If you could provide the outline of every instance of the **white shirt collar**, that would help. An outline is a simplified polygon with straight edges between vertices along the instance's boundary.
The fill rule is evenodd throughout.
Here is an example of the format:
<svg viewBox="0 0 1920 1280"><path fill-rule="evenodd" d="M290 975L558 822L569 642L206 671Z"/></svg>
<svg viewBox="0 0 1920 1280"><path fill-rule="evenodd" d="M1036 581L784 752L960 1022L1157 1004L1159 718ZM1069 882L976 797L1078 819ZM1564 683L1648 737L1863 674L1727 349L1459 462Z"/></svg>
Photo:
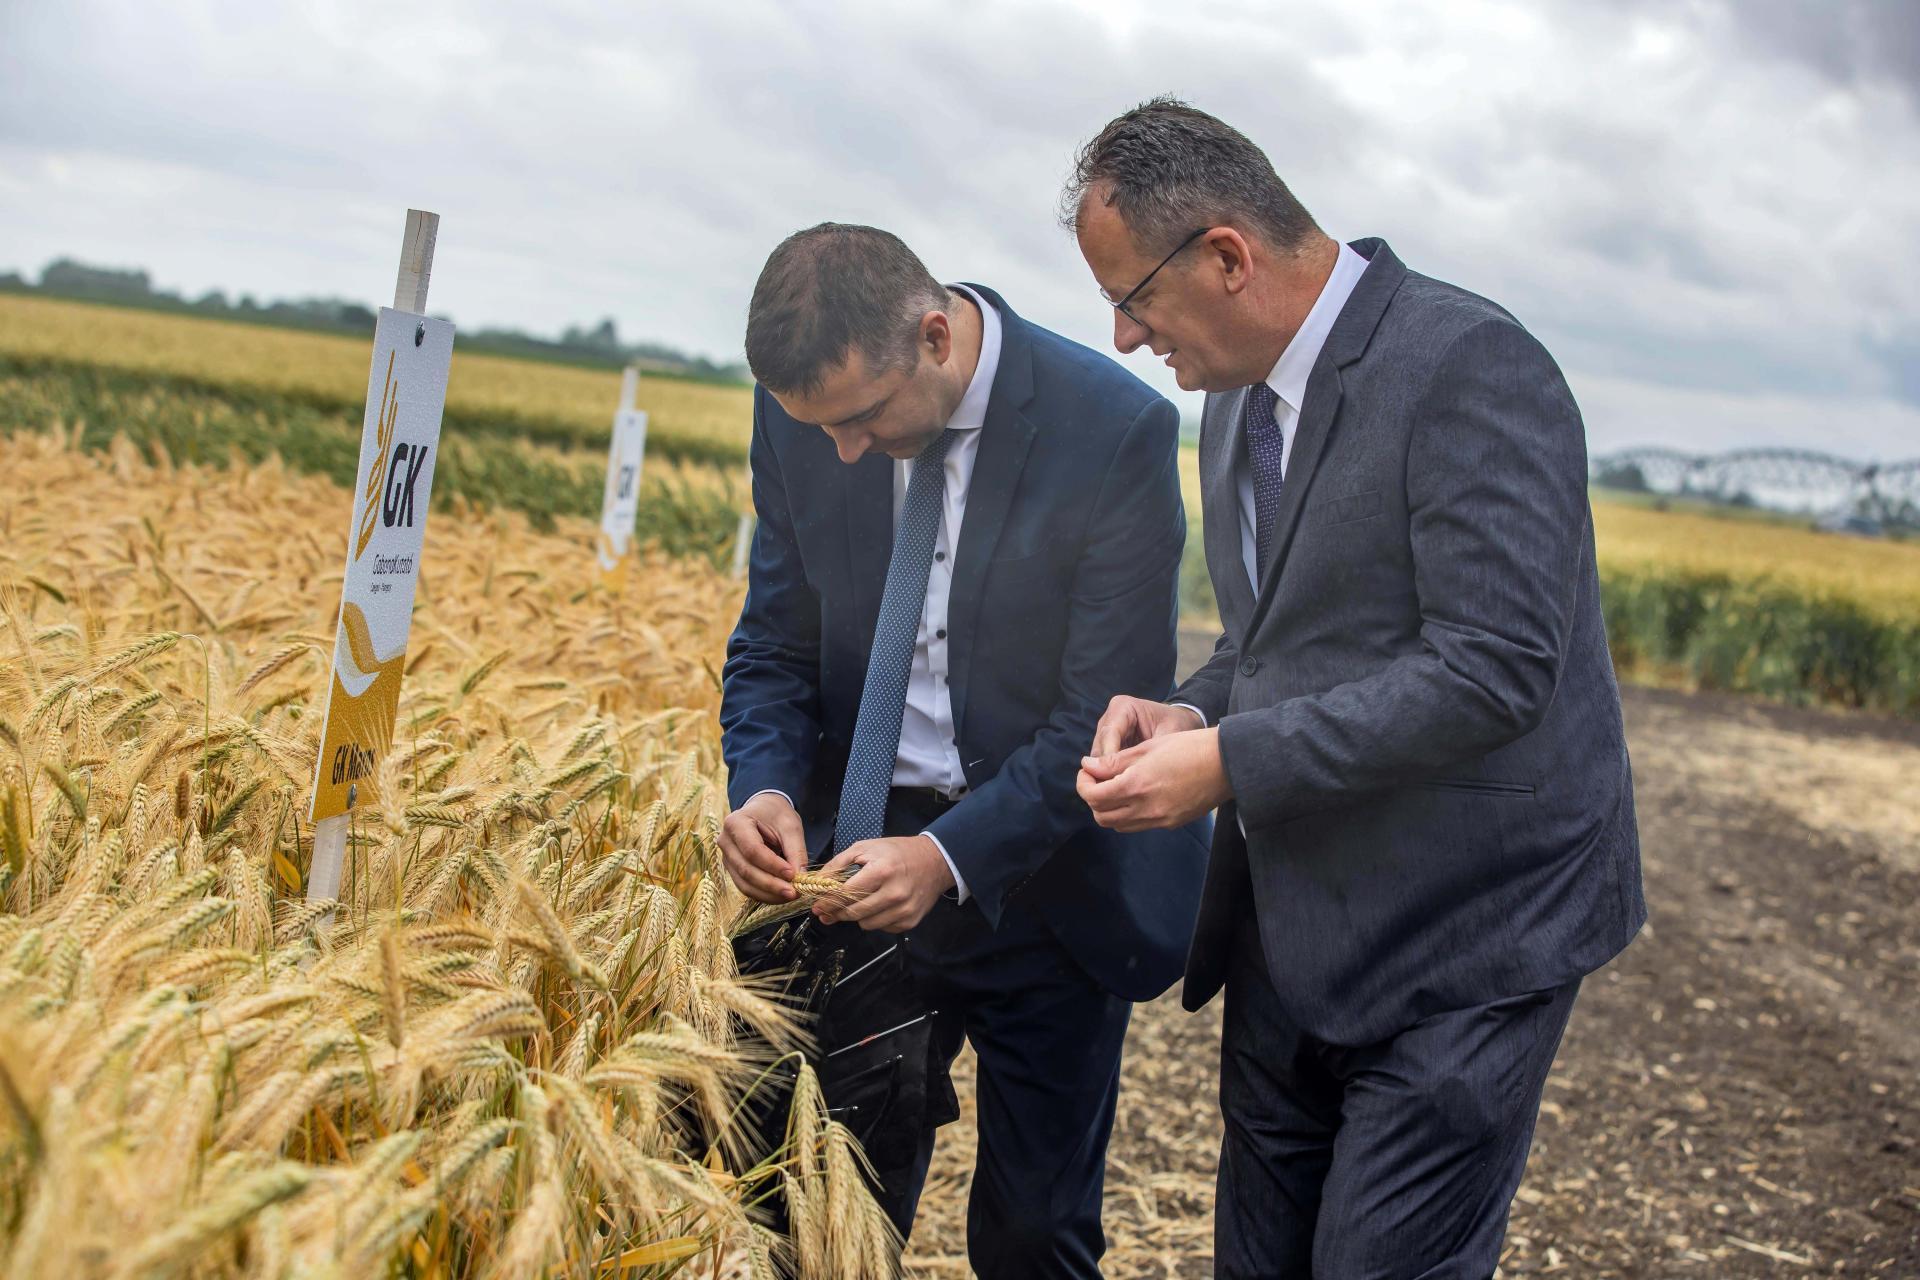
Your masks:
<svg viewBox="0 0 1920 1280"><path fill-rule="evenodd" d="M1370 262L1348 245L1342 244L1331 274L1300 328L1281 355L1266 381L1280 399L1297 415L1301 410L1309 377L1333 325Z"/></svg>
<svg viewBox="0 0 1920 1280"><path fill-rule="evenodd" d="M949 430L974 430L983 427L1000 355L1002 342L1002 322L995 307L985 298L963 285L955 284L947 287L965 295L977 305L982 319L981 345L976 368L963 396L946 425Z"/></svg>

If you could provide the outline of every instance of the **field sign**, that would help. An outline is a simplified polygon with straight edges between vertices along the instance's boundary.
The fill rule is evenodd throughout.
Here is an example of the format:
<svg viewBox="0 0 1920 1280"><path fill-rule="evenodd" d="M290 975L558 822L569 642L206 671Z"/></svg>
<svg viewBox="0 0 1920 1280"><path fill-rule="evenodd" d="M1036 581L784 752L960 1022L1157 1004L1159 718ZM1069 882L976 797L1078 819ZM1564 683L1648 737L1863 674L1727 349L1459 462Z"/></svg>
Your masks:
<svg viewBox="0 0 1920 1280"><path fill-rule="evenodd" d="M338 816L373 797L376 772L392 740L419 569L454 336L453 324L408 311L382 308L377 321L342 592L311 813L315 822Z"/></svg>
<svg viewBox="0 0 1920 1280"><path fill-rule="evenodd" d="M615 414L596 555L601 574L613 577L624 571L633 537L647 430L647 414L634 406L639 371L631 365L625 370L619 408Z"/></svg>
<svg viewBox="0 0 1920 1280"><path fill-rule="evenodd" d="M735 537L731 567L731 575L736 580L746 577L750 561L751 545L756 529L757 515L750 505L748 510L742 511L738 520ZM753 490L751 467L744 476L745 491L749 496L749 504Z"/></svg>

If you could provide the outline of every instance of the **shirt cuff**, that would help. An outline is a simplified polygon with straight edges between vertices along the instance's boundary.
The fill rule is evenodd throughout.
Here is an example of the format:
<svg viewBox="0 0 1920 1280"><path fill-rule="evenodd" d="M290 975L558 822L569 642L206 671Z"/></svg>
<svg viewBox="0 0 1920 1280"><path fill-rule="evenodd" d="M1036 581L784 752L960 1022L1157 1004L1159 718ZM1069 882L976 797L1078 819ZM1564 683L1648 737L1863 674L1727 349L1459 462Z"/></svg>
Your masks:
<svg viewBox="0 0 1920 1280"><path fill-rule="evenodd" d="M1201 728L1209 727L1206 715L1199 708L1188 703L1180 702L1175 702L1168 705L1193 712L1199 720Z"/></svg>
<svg viewBox="0 0 1920 1280"><path fill-rule="evenodd" d="M942 841L929 830L920 833L934 843L947 865L954 880L955 900L960 903L965 903L970 895L964 880L952 858Z"/></svg>
<svg viewBox="0 0 1920 1280"><path fill-rule="evenodd" d="M770 794L778 796L787 802L790 807L797 809L791 796L781 790L768 788L754 793L748 797L741 807L744 807L744 803L749 803L758 796Z"/></svg>

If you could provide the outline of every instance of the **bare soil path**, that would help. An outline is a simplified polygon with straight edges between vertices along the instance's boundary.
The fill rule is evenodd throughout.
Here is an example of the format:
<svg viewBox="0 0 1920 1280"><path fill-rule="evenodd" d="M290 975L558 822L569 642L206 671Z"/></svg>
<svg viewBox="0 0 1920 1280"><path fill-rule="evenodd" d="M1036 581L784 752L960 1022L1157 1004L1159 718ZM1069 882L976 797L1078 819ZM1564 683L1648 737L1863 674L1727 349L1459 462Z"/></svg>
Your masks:
<svg viewBox="0 0 1920 1280"><path fill-rule="evenodd" d="M1586 985L1548 1088L1526 1180L1515 1204L1501 1276L1742 1278L1818 1274L1920 1278L1920 738L1920 724L1772 706L1712 695L1629 688L1624 699L1638 795L1651 922L1643 937ZM1210 1210L1219 1125L1215 1099L1219 1003L1190 1017L1170 995L1135 1012L1105 1195L1109 1277L1201 1277L1211 1274ZM944 1131L908 1258L915 1276L965 1276L964 1207L974 1132L966 1119ZM962 1057L960 1088L970 1114L972 1062ZM1208 641L1190 636L1191 666Z"/></svg>

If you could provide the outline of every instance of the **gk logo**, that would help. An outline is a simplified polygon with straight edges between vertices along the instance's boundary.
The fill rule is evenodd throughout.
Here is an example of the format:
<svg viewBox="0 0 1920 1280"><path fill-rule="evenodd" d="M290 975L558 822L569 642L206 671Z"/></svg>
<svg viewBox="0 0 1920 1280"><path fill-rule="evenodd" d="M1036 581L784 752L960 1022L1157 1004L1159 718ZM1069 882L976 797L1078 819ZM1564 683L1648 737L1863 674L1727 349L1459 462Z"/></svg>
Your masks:
<svg viewBox="0 0 1920 1280"><path fill-rule="evenodd" d="M430 452L430 446L400 443L395 446L393 459L389 466L382 509L382 524L390 528L399 523L412 528L415 518L415 487L422 467Z"/></svg>
<svg viewBox="0 0 1920 1280"><path fill-rule="evenodd" d="M368 776L374 771L375 755L371 748L348 743L337 747L332 761L331 780L334 785Z"/></svg>

